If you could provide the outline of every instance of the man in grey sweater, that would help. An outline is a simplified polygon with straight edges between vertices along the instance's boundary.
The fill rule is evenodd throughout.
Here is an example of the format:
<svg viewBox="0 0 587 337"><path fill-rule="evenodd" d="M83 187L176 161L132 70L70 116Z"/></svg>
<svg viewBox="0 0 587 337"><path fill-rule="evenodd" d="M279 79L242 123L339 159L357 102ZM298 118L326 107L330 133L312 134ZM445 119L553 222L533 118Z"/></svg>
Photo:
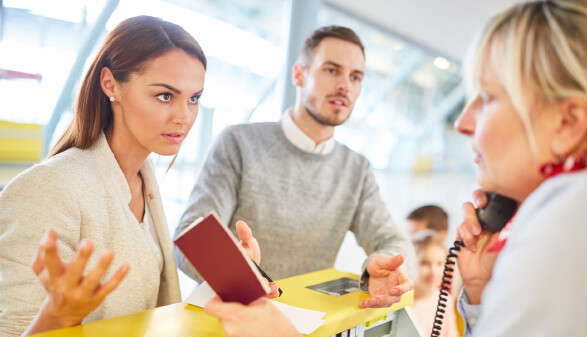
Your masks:
<svg viewBox="0 0 587 337"><path fill-rule="evenodd" d="M359 95L364 74L365 57L362 43L352 30L343 27L331 26L317 29L306 39L298 61L293 68L292 79L297 88L296 105L285 112L281 122L248 124L228 127L218 136L208 155L189 200L189 204L175 233L179 234L196 219L214 210L234 232L236 220L243 220L250 226L263 252L261 266L274 280L332 267L346 232L351 230L368 255L360 285L372 296L359 304L365 307L388 306L398 301L403 293L411 289L411 282L401 267L405 256L409 275L413 269L414 256L412 244L396 226L381 198L367 159L334 140L334 128L347 120ZM176 259L181 270L194 279L201 280L193 267L176 247Z"/></svg>

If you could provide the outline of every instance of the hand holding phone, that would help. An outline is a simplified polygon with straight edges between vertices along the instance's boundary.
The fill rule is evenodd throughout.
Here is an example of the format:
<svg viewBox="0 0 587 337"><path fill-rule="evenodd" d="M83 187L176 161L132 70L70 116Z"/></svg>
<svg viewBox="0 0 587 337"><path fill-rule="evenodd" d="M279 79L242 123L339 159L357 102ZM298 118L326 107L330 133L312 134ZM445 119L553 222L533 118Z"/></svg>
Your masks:
<svg viewBox="0 0 587 337"><path fill-rule="evenodd" d="M465 262L466 267L461 269L461 274L467 295L471 304L478 304L480 301L481 294L486 282L490 279L493 266L497 253L488 254L483 257L481 251L476 252L469 250L464 252L465 258L468 262ZM475 209L476 216L482 228L491 232L496 232L501 231L513 216L516 211L518 206L516 201L496 193L489 192L487 195L487 204L482 208ZM449 255L447 256L443 274L443 278L431 337L439 336L442 326L444 314L444 308L448 298L454 270L455 260L464 246L463 240L457 240L449 250ZM476 287L467 287L466 275L474 275ZM468 237L472 240L478 240L468 231ZM472 212L472 205L467 202L468 212ZM480 286L478 280L485 280L485 283ZM464 233L460 232L461 237ZM486 236L483 240L487 240Z"/></svg>

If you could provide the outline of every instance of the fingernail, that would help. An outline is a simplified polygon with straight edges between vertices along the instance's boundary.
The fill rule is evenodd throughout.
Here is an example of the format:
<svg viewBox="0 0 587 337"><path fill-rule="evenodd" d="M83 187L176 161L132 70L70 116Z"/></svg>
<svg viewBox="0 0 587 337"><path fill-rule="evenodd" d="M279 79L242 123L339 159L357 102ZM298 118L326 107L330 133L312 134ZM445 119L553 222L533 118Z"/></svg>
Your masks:
<svg viewBox="0 0 587 337"><path fill-rule="evenodd" d="M478 197L474 199L475 206L477 209L482 202L483 202L483 198L482 197Z"/></svg>

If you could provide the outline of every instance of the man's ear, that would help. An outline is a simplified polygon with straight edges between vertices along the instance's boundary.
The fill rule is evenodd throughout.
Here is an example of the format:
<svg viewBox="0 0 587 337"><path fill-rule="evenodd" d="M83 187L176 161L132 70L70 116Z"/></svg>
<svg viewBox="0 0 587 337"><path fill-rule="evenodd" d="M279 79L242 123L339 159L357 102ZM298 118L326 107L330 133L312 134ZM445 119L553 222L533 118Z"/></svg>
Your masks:
<svg viewBox="0 0 587 337"><path fill-rule="evenodd" d="M103 91L107 97L115 97L115 92L116 80L115 80L113 75L109 68L105 67L103 67L101 71L100 78L100 84Z"/></svg>
<svg viewBox="0 0 587 337"><path fill-rule="evenodd" d="M297 62L298 63L295 63L292 69L292 83L297 87L301 87L303 86L304 78L304 72L305 68L304 67L301 63Z"/></svg>
<svg viewBox="0 0 587 337"><path fill-rule="evenodd" d="M557 121L558 125L555 134L552 145L554 153L561 155L571 155L579 148L583 146L583 144L587 138L587 100L582 98L569 98L559 103L559 110L558 112L560 115Z"/></svg>

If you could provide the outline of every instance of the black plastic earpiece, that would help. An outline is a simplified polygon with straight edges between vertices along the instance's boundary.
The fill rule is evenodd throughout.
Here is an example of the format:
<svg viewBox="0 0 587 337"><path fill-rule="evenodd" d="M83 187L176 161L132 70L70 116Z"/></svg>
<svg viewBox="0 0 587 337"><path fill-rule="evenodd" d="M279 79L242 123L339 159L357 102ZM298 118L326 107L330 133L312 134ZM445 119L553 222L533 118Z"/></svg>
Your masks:
<svg viewBox="0 0 587 337"><path fill-rule="evenodd" d="M517 203L515 200L508 198L496 193L487 193L488 201L486 207L477 209L476 211L478 219L484 229L487 229L493 232L501 231L502 229L512 217L516 211L517 207Z"/></svg>

